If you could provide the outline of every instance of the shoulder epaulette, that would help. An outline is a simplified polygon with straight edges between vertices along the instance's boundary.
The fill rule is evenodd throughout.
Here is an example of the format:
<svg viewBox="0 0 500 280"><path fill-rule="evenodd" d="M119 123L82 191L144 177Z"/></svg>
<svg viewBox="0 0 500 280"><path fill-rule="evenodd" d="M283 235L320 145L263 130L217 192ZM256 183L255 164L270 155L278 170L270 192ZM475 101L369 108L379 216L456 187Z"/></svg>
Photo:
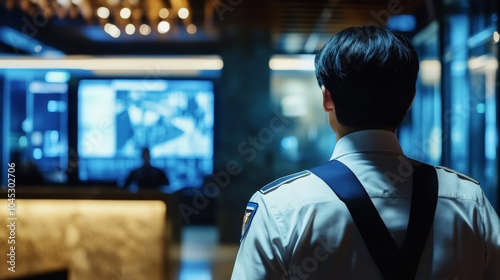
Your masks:
<svg viewBox="0 0 500 280"><path fill-rule="evenodd" d="M470 177L455 170L451 169L447 167L441 166L436 166L436 168L445 170L445 171L456 174L459 178L466 180L467 180L474 183L478 185L480 184L479 181L476 180Z"/></svg>
<svg viewBox="0 0 500 280"><path fill-rule="evenodd" d="M304 177L310 174L309 170L306 170L299 172L279 178L261 188L260 191L263 195L275 189L284 184L289 183L299 178Z"/></svg>

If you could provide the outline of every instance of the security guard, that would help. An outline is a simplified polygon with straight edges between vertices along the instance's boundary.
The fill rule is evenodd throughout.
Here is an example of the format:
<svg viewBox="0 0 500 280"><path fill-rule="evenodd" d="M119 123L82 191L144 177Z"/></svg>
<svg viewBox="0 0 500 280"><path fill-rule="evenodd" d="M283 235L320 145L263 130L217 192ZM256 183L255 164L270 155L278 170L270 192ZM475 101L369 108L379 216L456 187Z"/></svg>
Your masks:
<svg viewBox="0 0 500 280"><path fill-rule="evenodd" d="M347 28L333 36L316 56L316 74L323 93L323 109L328 115L330 125L337 135L337 142L329 163L281 178L265 186L253 195L245 210L240 246L232 276L233 280L262 279L500 279L500 219L482 191L478 182L462 174L443 167L434 167L409 159L403 154L395 132L413 100L418 69L418 59L415 51L405 37L380 27Z"/></svg>

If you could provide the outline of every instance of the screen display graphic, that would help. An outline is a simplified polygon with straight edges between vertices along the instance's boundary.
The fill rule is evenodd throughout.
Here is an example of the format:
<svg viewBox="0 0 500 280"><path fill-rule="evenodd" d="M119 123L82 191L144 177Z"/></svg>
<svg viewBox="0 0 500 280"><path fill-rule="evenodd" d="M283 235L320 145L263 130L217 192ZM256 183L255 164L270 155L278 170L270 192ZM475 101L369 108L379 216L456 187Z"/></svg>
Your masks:
<svg viewBox="0 0 500 280"><path fill-rule="evenodd" d="M142 165L141 150L149 147L152 165L161 169L167 174L170 182L169 190L175 190L180 188L202 186L203 178L213 172L213 149L214 99L213 85L212 81L196 80L167 80L89 79L80 81L78 88L78 139L79 177L81 181L106 182L114 181L121 185L131 170Z"/></svg>

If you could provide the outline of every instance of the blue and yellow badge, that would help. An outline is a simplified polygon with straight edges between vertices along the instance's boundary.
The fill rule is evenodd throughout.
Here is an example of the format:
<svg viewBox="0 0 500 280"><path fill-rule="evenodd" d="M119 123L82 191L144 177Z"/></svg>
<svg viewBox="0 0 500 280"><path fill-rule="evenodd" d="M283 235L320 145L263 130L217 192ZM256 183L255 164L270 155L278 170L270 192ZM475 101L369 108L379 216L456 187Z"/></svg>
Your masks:
<svg viewBox="0 0 500 280"><path fill-rule="evenodd" d="M240 241L240 243L243 239L250 226L252 220L257 210L258 206L258 204L253 202L248 202L244 215L243 220L241 236Z"/></svg>

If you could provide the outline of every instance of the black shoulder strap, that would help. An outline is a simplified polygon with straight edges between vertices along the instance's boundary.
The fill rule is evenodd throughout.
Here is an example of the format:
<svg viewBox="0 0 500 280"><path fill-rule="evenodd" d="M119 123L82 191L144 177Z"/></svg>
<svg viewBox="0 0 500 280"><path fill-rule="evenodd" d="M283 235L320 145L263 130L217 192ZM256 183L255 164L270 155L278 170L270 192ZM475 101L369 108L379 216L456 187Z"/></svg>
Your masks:
<svg viewBox="0 0 500 280"><path fill-rule="evenodd" d="M400 251L361 183L349 168L336 159L322 165L310 169L310 171L327 183L330 187L346 205L369 250L372 257L385 279L390 280L414 279L418 268L419 261L433 223L438 194L438 184L436 171L432 166L425 164L414 166L413 181L413 186L410 215L405 241Z"/></svg>

